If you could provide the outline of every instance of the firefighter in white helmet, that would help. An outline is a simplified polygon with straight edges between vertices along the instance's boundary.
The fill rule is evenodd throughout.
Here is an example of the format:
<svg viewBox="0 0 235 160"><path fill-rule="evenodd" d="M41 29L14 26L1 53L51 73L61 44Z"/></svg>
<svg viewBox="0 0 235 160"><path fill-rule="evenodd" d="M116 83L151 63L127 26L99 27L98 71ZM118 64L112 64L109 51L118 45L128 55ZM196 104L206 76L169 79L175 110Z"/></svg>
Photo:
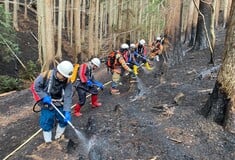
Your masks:
<svg viewBox="0 0 235 160"><path fill-rule="evenodd" d="M128 59L129 50L129 45L125 43L124 42L121 46L119 52L118 50L115 56L115 61L114 68L112 70L112 81L111 85L110 92L112 95L116 95L120 94L118 87L120 83L121 77L125 71L127 71L131 73L133 73L133 70L127 65Z"/></svg>
<svg viewBox="0 0 235 160"><path fill-rule="evenodd" d="M100 59L98 58L93 58L92 60L86 63L81 64L78 71L77 75L77 79L75 83L75 86L79 99L74 109L74 114L75 116L79 116L82 115L80 111L82 106L84 105L86 101L86 97L87 93L90 93L91 95L91 102L92 108L100 107L102 105L98 100L98 88L103 89L103 84L95 79L93 73L93 71L100 67L101 65Z"/></svg>
<svg viewBox="0 0 235 160"><path fill-rule="evenodd" d="M137 60L139 64L144 63L145 66L147 70L152 70L152 69L149 64L147 57L147 50L145 45L146 43L144 39L141 39L138 44L137 49L138 53L138 57Z"/></svg>
<svg viewBox="0 0 235 160"><path fill-rule="evenodd" d="M56 131L55 139L59 139L64 132L68 121L71 121L71 117L72 93L72 85L68 79L69 79L72 74L73 70L73 66L71 62L67 61L63 61L57 65L57 68L41 73L35 80L33 85L34 93L38 99L34 100L39 101L38 105L41 107L40 122L40 126L43 131L44 142L48 143L52 141L52 130L55 122L58 122L57 126ZM52 102L64 115L65 119L51 106Z"/></svg>

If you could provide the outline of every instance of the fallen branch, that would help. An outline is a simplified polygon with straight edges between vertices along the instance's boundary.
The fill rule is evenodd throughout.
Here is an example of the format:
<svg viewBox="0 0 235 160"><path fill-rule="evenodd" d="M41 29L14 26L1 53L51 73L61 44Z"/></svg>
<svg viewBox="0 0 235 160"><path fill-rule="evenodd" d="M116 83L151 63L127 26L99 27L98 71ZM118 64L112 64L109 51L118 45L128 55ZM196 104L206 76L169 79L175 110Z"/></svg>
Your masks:
<svg viewBox="0 0 235 160"><path fill-rule="evenodd" d="M4 39L2 35L0 35L2 40L3 40L6 45L14 56L26 71L26 67L23 63L18 57L12 49L8 44L5 39Z"/></svg>
<svg viewBox="0 0 235 160"><path fill-rule="evenodd" d="M196 77L201 80L207 77L210 77L212 73L214 73L218 71L221 65L216 65L218 66L215 66L209 69L205 70L204 69L201 73L200 71L199 75Z"/></svg>
<svg viewBox="0 0 235 160"><path fill-rule="evenodd" d="M182 141L180 140L168 137L167 138L173 141L178 143L182 143Z"/></svg>

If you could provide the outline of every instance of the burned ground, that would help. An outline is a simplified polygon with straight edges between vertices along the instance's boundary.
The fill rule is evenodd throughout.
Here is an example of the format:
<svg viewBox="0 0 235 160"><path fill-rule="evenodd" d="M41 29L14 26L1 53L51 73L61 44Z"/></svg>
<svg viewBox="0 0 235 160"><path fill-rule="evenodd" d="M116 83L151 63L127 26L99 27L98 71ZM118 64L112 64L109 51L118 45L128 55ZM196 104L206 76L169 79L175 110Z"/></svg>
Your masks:
<svg viewBox="0 0 235 160"><path fill-rule="evenodd" d="M79 117L72 117L72 122L77 129L81 132L85 139L81 139L70 126L67 127L64 138L59 141L55 141L50 145L44 145L38 122L39 113L32 112L33 100L29 89L7 93L0 96L0 132L2 136L0 140L0 160L7 156L14 150L32 136L32 139L9 157L12 160L16 160L67 159L89 159L96 160L100 159L119 160L125 159L154 160L199 160L203 159L208 160L232 160L235 156L235 137L227 132L220 126L202 116L200 112L213 88L216 80L216 73L206 78L200 80L198 76L201 71L213 67L208 65L209 59L209 51L187 52L182 63L173 66L169 66L167 72L161 80L159 77L154 78L153 73L141 70L139 75L138 83L130 83L127 77L123 78L124 83L121 87L122 94L115 96L110 95L109 91L110 83L105 86L104 90L99 92L99 96L103 106L95 109L91 109L89 96L87 103L82 109L83 116ZM221 58L223 51L223 37L217 41L215 57L215 61L216 65L221 64ZM105 83L110 81L111 77L104 68L96 73L97 79ZM35 42L31 39L27 41L26 37L22 43L34 47L24 47L24 53L35 53ZM77 96L75 93L73 101L76 102Z"/></svg>

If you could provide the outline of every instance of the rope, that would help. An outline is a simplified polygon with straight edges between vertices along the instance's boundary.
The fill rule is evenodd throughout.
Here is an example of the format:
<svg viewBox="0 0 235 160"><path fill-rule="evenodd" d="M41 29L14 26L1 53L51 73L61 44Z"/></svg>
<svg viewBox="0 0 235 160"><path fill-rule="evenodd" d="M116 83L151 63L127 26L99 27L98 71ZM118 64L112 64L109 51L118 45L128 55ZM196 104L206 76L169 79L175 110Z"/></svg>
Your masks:
<svg viewBox="0 0 235 160"><path fill-rule="evenodd" d="M42 130L43 129L40 129L36 132L22 144L9 154L2 160L7 160L8 158L14 154L19 150L31 140L39 134ZM110 82L107 82L103 85L105 86L111 83L113 81L108 81ZM87 98L91 96L91 94L90 94L86 96ZM72 109L77 105L74 105L70 108Z"/></svg>

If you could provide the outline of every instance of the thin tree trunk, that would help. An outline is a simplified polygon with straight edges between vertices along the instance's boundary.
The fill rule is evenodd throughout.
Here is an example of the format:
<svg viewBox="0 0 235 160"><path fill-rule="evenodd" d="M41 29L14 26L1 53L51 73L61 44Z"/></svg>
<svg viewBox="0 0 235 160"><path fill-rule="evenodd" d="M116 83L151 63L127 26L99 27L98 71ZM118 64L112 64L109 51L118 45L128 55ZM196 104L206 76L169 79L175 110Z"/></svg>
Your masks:
<svg viewBox="0 0 235 160"><path fill-rule="evenodd" d="M46 52L43 52L43 65L42 70L44 71L49 69L55 66L55 55L54 38L53 21L53 0L46 0L45 3L44 8L45 6L45 17L43 17L43 19L45 18L45 33L44 33L46 38L45 39L46 42L44 43L46 48Z"/></svg>
<svg viewBox="0 0 235 160"><path fill-rule="evenodd" d="M17 14L18 8L18 0L14 0L13 5L14 3L13 8L13 25L16 31L19 31L18 22L18 18Z"/></svg>
<svg viewBox="0 0 235 160"><path fill-rule="evenodd" d="M5 12L9 14L10 13L9 6L9 0L5 0L4 3L5 8ZM9 24L10 22L9 16L6 15L6 23Z"/></svg>
<svg viewBox="0 0 235 160"><path fill-rule="evenodd" d="M58 24L57 29L58 27L57 36L58 36L57 39L57 47L56 58L60 60L62 59L62 28L63 22L62 24L63 18L63 11L62 11L64 7L63 4L64 6L64 2L62 1L57 2L59 3L58 16Z"/></svg>
<svg viewBox="0 0 235 160"><path fill-rule="evenodd" d="M81 26L82 24L81 29L81 39L83 43L85 40L85 32L86 34L85 28L86 24L85 23L86 17L85 19L86 15L86 0L82 0L82 21Z"/></svg>
<svg viewBox="0 0 235 160"><path fill-rule="evenodd" d="M94 53L96 57L98 55L99 51L99 36L98 38L99 34L98 36L99 32L99 16L100 18L99 11L99 0L96 0L96 5L95 10L96 8L95 15L95 36L94 36L96 40L95 41L95 45L94 43L95 47L95 53Z"/></svg>
<svg viewBox="0 0 235 160"><path fill-rule="evenodd" d="M215 27L217 28L219 24L219 19L220 9L220 5L221 1L220 0L216 0L216 4L215 13Z"/></svg>
<svg viewBox="0 0 235 160"><path fill-rule="evenodd" d="M75 0L74 5L74 42L75 40L74 49L74 55L75 63L79 62L78 61L78 57L79 58L82 60L83 58L81 54L82 54L81 51L81 32L80 27L81 29L80 23L81 25L80 20L80 0ZM79 55L80 57L77 56Z"/></svg>
<svg viewBox="0 0 235 160"><path fill-rule="evenodd" d="M200 0L193 0L196 6L194 7L193 20L192 24L191 28L192 26L191 32L191 36L189 44L189 46L193 46L195 45L196 35L197 30L198 18L198 14L199 16L197 8L199 8L199 6Z"/></svg>
<svg viewBox="0 0 235 160"><path fill-rule="evenodd" d="M193 2L194 1L191 1L188 9L187 23L186 27L185 36L185 43L189 42L189 41L191 38L192 26L193 20L194 16L193 18L195 6Z"/></svg>
<svg viewBox="0 0 235 160"><path fill-rule="evenodd" d="M89 39L88 42L89 40L88 53L87 58L89 58L90 59L94 53L94 20L95 8L95 4L96 0L92 0L90 1L89 14L89 19L88 32L89 36L88 34Z"/></svg>
<svg viewBox="0 0 235 160"><path fill-rule="evenodd" d="M27 0L24 0L24 19L26 19L27 21L28 17L28 13L27 4Z"/></svg>

